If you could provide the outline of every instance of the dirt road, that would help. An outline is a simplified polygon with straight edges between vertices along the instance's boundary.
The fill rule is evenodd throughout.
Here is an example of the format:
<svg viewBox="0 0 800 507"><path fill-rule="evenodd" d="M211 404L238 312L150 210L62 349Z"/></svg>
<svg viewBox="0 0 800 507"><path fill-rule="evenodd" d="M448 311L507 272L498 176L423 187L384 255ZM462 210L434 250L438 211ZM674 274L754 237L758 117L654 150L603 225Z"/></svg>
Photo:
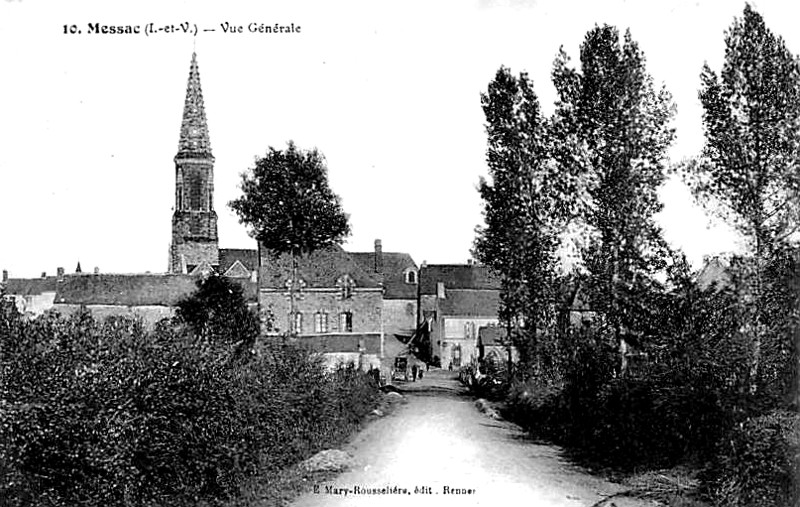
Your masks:
<svg viewBox="0 0 800 507"><path fill-rule="evenodd" d="M516 426L506 422L492 420L477 410L472 399L464 395L462 389L448 371L431 372L421 382L402 384L408 402L391 415L372 423L344 448L357 459L359 466L328 482L314 484L316 492L304 495L294 503L295 507L369 505L400 505L407 506L450 505L466 506L481 505L505 507L520 506L590 506L607 497L622 490L620 486L590 475L567 462L556 447L531 443ZM646 501L615 497L607 505L638 507L654 505Z"/></svg>

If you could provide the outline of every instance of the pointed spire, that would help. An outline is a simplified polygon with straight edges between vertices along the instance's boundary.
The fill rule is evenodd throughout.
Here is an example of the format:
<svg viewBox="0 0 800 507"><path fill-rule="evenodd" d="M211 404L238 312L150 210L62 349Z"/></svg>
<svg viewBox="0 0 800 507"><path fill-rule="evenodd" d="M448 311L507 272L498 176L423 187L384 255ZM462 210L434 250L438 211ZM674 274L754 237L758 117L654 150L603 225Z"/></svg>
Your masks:
<svg viewBox="0 0 800 507"><path fill-rule="evenodd" d="M193 53L191 62L183 115L180 135L178 157L187 155L198 156L211 156L211 149L198 68L196 57L196 53Z"/></svg>
<svg viewBox="0 0 800 507"><path fill-rule="evenodd" d="M81 265L79 261L78 262L76 268L75 273L82 273Z"/></svg>

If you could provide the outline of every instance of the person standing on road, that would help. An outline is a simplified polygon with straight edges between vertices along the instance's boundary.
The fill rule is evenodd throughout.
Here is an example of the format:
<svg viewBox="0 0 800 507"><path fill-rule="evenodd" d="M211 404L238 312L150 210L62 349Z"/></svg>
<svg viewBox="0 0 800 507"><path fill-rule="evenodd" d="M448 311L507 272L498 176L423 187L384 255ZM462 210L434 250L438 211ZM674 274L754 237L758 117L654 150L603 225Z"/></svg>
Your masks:
<svg viewBox="0 0 800 507"><path fill-rule="evenodd" d="M418 367L415 363L412 367L412 381L416 381Z"/></svg>

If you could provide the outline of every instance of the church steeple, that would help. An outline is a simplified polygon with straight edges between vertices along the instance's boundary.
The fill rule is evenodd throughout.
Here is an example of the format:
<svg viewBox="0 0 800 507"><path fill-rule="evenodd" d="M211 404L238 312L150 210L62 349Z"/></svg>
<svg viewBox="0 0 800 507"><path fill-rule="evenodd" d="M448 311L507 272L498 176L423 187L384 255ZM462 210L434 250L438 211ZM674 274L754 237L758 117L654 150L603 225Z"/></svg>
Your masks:
<svg viewBox="0 0 800 507"><path fill-rule="evenodd" d="M198 67L196 53L193 53L190 68L181 127L178 153L178 157L189 156L211 156L211 148Z"/></svg>
<svg viewBox="0 0 800 507"><path fill-rule="evenodd" d="M173 273L191 272L199 266L217 267L219 260L217 228L217 216L213 204L213 170L214 158L211 151L208 128L196 56L193 52L190 68L180 132L178 151L174 159L176 184L175 189L175 205L172 220L172 242L170 250L169 271Z"/></svg>

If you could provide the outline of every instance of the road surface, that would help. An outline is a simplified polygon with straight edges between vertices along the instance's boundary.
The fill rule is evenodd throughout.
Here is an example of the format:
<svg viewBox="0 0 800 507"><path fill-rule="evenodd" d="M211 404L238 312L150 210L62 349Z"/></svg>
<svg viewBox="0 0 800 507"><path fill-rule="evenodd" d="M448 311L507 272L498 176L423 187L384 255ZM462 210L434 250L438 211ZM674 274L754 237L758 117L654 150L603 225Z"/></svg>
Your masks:
<svg viewBox="0 0 800 507"><path fill-rule="evenodd" d="M556 447L533 443L513 424L491 419L478 411L472 398L466 396L450 371L430 371L424 380L399 386L406 394L407 403L399 406L394 413L369 425L343 448L356 458L358 466L329 481L314 484L315 490L298 498L293 507L325 506L398 505L413 507L433 505L471 506L480 505L504 507L523 506L591 506L625 488L589 474L568 462ZM648 501L618 497L601 504L616 507L653 506Z"/></svg>

